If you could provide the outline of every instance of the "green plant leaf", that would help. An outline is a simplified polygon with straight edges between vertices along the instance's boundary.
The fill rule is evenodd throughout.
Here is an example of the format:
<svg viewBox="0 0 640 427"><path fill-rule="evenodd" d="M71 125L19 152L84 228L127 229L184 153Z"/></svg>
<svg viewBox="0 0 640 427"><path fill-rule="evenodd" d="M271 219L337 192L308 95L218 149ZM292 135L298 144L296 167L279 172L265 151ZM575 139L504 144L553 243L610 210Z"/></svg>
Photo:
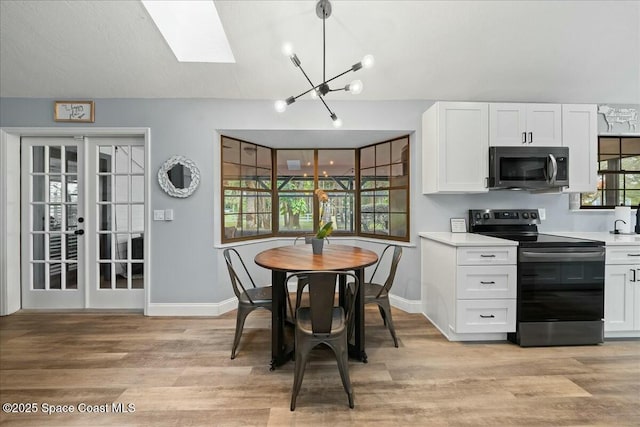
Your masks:
<svg viewBox="0 0 640 427"><path fill-rule="evenodd" d="M327 223L316 233L316 238L323 239L327 236L330 235L333 230L332 223L332 221L331 221Z"/></svg>

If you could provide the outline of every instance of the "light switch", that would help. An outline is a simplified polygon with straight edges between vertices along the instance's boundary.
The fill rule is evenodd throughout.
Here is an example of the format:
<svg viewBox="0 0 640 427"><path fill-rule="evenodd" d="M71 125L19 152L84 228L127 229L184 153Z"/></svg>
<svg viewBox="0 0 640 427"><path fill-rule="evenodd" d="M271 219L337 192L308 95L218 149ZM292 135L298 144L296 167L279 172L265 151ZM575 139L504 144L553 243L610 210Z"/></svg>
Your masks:
<svg viewBox="0 0 640 427"><path fill-rule="evenodd" d="M165 219L165 211L163 210L155 210L153 211L154 215L153 217L154 221L164 221Z"/></svg>
<svg viewBox="0 0 640 427"><path fill-rule="evenodd" d="M164 214L164 220L167 221L172 221L174 218L174 213L173 209L165 209Z"/></svg>
<svg viewBox="0 0 640 427"><path fill-rule="evenodd" d="M542 221L546 220L546 209L544 208L540 208L538 209L539 215L539 219Z"/></svg>

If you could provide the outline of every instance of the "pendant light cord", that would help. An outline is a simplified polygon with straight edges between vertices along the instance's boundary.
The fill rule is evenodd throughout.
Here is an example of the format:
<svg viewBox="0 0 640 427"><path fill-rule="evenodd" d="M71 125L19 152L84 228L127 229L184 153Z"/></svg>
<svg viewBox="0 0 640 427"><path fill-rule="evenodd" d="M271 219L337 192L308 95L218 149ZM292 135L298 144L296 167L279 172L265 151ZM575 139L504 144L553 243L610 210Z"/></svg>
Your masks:
<svg viewBox="0 0 640 427"><path fill-rule="evenodd" d="M326 44L325 27L326 15L326 11L323 6L323 80L322 78L323 83L326 83Z"/></svg>

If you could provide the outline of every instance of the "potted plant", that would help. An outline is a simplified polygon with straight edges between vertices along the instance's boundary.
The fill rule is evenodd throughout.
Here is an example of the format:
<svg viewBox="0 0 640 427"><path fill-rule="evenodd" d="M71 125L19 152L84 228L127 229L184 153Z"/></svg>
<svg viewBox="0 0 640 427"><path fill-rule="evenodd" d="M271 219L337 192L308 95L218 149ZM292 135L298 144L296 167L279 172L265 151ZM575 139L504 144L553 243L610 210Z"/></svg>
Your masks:
<svg viewBox="0 0 640 427"><path fill-rule="evenodd" d="M322 254L322 251L324 242L324 238L331 234L333 230L332 221L325 223L318 231L315 236L312 240L312 249L314 254Z"/></svg>

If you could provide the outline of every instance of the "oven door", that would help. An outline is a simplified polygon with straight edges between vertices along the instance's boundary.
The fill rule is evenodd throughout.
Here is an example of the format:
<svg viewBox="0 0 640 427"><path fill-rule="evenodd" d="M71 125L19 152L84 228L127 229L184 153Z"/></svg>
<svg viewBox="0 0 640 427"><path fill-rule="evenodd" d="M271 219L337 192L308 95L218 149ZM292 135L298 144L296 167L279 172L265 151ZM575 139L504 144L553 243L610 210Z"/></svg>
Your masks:
<svg viewBox="0 0 640 427"><path fill-rule="evenodd" d="M569 186L568 174L569 152L567 147L490 147L489 160L489 187L495 189L520 189L539 190Z"/></svg>
<svg viewBox="0 0 640 427"><path fill-rule="evenodd" d="M520 248L518 252L519 256L518 269L518 302L517 317L520 322L562 321L579 321L602 320L604 316L604 268L605 252L604 247L582 247L568 248Z"/></svg>

